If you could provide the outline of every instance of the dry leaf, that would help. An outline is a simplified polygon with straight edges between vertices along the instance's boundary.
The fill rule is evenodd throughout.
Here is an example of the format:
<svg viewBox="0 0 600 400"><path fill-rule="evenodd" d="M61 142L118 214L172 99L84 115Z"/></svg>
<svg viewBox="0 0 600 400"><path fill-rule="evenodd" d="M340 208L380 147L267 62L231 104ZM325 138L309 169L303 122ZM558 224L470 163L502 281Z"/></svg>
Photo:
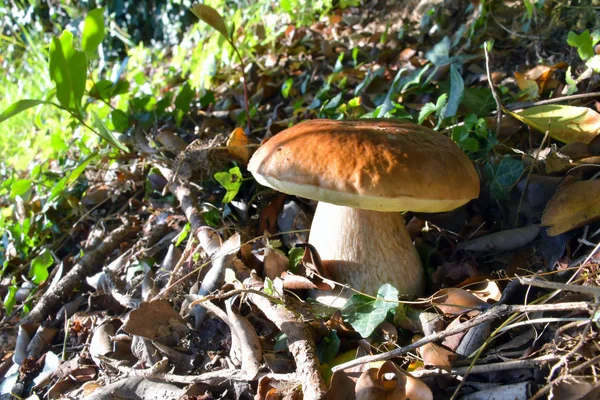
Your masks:
<svg viewBox="0 0 600 400"><path fill-rule="evenodd" d="M555 139L565 143L580 142L588 144L597 136L600 131L600 114L590 108L561 105L545 105L530 108L516 112L506 110L507 113L529 126L542 132L550 131L550 136Z"/></svg>
<svg viewBox="0 0 600 400"><path fill-rule="evenodd" d="M169 335L173 330L181 333L180 337L185 336L188 329L183 319L177 311L175 311L169 302L165 300L157 300L148 303L144 302L139 308L130 312L125 323L122 328L126 332L132 335L137 335L152 340Z"/></svg>
<svg viewBox="0 0 600 400"><path fill-rule="evenodd" d="M457 354L441 346L434 343L427 343L419 348L419 352L424 361L425 365L435 366L436 367L447 371L451 371L452 363L457 357Z"/></svg>
<svg viewBox="0 0 600 400"><path fill-rule="evenodd" d="M250 149L251 148L247 147L248 143L248 139L244 132L243 128L237 127L233 131L230 135L227 141L227 150L231 155L235 157L241 161L245 164L247 164L250 157Z"/></svg>
<svg viewBox="0 0 600 400"><path fill-rule="evenodd" d="M486 303L473 294L463 289L457 288L451 288L447 289L441 289L433 295L432 303L445 314L454 315L459 315L486 305Z"/></svg>
<svg viewBox="0 0 600 400"><path fill-rule="evenodd" d="M404 400L413 399L428 400L433 399L433 395L428 386L418 379L413 377L390 361L387 361L381 365L379 369L371 368L363 373L357 381L355 391L357 400Z"/></svg>
<svg viewBox="0 0 600 400"><path fill-rule="evenodd" d="M502 294L497 282L492 280L488 280L469 287L469 291L486 303L490 300L496 302L500 300Z"/></svg>
<svg viewBox="0 0 600 400"><path fill-rule="evenodd" d="M559 187L555 194L549 201L542 216L541 225L550 227L547 232L549 236L555 236L590 223L600 218L600 180L589 180L587 181L579 181L569 185Z"/></svg>

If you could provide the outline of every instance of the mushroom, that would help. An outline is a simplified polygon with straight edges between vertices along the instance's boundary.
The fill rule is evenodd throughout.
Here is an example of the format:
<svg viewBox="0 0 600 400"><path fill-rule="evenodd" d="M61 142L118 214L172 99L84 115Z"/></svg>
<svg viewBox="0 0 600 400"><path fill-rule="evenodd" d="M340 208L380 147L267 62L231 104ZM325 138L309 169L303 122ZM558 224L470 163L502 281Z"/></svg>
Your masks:
<svg viewBox="0 0 600 400"><path fill-rule="evenodd" d="M406 229L402 211L428 212L445 212L456 208L479 196L479 178L471 162L452 140L442 134L410 122L387 119L366 119L341 121L320 119L303 122L281 132L262 144L250 160L248 167L257 182L285 193L319 201L312 224L309 241L317 250L329 277L363 293L374 295L382 284L389 283L406 296L423 295L425 284L423 266ZM349 289L320 295L319 301L341 305L351 294Z"/></svg>

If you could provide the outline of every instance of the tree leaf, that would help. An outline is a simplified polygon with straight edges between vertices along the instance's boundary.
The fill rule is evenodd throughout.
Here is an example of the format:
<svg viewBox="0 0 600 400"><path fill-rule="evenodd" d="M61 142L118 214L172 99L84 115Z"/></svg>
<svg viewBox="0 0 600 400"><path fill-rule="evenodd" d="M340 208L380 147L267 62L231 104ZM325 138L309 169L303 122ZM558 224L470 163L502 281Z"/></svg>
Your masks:
<svg viewBox="0 0 600 400"><path fill-rule="evenodd" d="M548 202L542 216L541 225L550 227L547 232L549 236L555 236L590 223L600 218L600 180L588 180L586 181L579 181L572 184L559 187L553 196Z"/></svg>
<svg viewBox="0 0 600 400"><path fill-rule="evenodd" d="M74 50L73 45L73 36L69 31L64 30L60 38L53 38L50 45L49 62L49 70L51 78L56 84L56 95L61 105L67 109L78 110L84 93L87 73L87 59L84 52Z"/></svg>
<svg viewBox="0 0 600 400"><path fill-rule="evenodd" d="M206 23L219 32L229 41L230 37L224 20L218 11L211 7L203 4L196 4L191 7L192 13L198 18Z"/></svg>
<svg viewBox="0 0 600 400"><path fill-rule="evenodd" d="M92 119L97 129L100 136L110 144L121 150L126 153L130 153L129 152L128 148L120 142L106 126L94 111L91 111Z"/></svg>
<svg viewBox="0 0 600 400"><path fill-rule="evenodd" d="M88 13L85 19L81 42L83 51L90 53L95 53L98 47L101 43L105 35L104 18L104 8L96 8Z"/></svg>
<svg viewBox="0 0 600 400"><path fill-rule="evenodd" d="M249 160L250 156L250 148L247 147L248 143L248 139L244 132L242 128L238 127L233 130L228 139L226 144L227 146L227 151L233 156L240 160L245 164L247 164Z"/></svg>
<svg viewBox="0 0 600 400"><path fill-rule="evenodd" d="M561 105L543 105L515 112L507 111L510 115L533 128L543 132L549 131L551 137L559 141L566 143L580 142L588 144L597 136L600 131L600 114L590 108Z"/></svg>
<svg viewBox="0 0 600 400"><path fill-rule="evenodd" d="M345 322L350 323L355 330L365 338L371 335L380 323L384 321L389 311L393 309L397 306L398 294L398 290L389 284L384 284L379 288L376 299L364 295L356 294L352 295L341 311Z"/></svg>
<svg viewBox="0 0 600 400"><path fill-rule="evenodd" d="M27 99L23 99L25 100L20 100L13 103L0 114L0 123L30 108L37 106L41 104L54 104L47 101L41 100Z"/></svg>
<svg viewBox="0 0 600 400"><path fill-rule="evenodd" d="M464 93L464 82L455 64L453 63L450 68L450 91L448 101L442 111L442 118L448 118L456 116L458 108L462 101Z"/></svg>
<svg viewBox="0 0 600 400"><path fill-rule="evenodd" d="M451 371L452 367L452 362L457 359L457 354L441 346L434 343L428 343L419 348L419 351L424 361L425 365L429 365L434 366L447 371Z"/></svg>
<svg viewBox="0 0 600 400"><path fill-rule="evenodd" d="M32 185L32 183L30 179L21 179L14 181L11 185L10 198L13 199L17 196L22 196L29 191Z"/></svg>

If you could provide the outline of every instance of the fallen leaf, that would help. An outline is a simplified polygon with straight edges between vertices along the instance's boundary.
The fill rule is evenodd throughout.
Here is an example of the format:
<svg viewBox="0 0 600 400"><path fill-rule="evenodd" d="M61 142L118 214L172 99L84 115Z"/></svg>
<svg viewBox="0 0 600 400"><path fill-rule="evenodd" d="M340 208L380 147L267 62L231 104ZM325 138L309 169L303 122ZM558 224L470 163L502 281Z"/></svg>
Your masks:
<svg viewBox="0 0 600 400"><path fill-rule="evenodd" d="M464 250L478 252L500 252L511 251L528 244L538 236L539 232L539 227L534 225L497 232L483 236L465 243L461 246Z"/></svg>
<svg viewBox="0 0 600 400"><path fill-rule="evenodd" d="M452 367L452 362L457 359L457 354L441 346L434 343L427 343L419 348L419 352L424 361L425 365L433 366L447 371L451 371Z"/></svg>
<svg viewBox="0 0 600 400"><path fill-rule="evenodd" d="M238 127L233 130L228 139L226 144L227 146L227 150L231 155L235 157L241 161L245 164L247 164L251 154L250 149L248 146L248 139L242 128Z"/></svg>
<svg viewBox="0 0 600 400"><path fill-rule="evenodd" d="M433 399L433 395L428 386L418 379L414 378L391 361L387 361L378 368L374 368L364 371L356 383L355 391L356 395L356 400L407 400L411 399L428 400Z"/></svg>
<svg viewBox="0 0 600 400"><path fill-rule="evenodd" d="M505 110L508 114L533 128L543 132L549 131L552 138L565 143L580 142L588 144L597 136L600 131L600 114L590 108L561 105L544 105L530 108L516 112Z"/></svg>
<svg viewBox="0 0 600 400"><path fill-rule="evenodd" d="M486 306L486 303L473 294L463 289L457 288L449 288L445 289L441 289L432 296L432 303L445 314L454 315L458 315Z"/></svg>
<svg viewBox="0 0 600 400"><path fill-rule="evenodd" d="M583 226L600 218L600 180L576 181L572 185L560 186L554 195L549 201L542 216L541 225L550 227L547 232L551 237L574 229Z"/></svg>
<svg viewBox="0 0 600 400"><path fill-rule="evenodd" d="M137 335L152 340L169 335L173 330L179 332L181 337L185 336L188 329L183 319L177 311L175 311L169 302L165 300L158 300L152 302L142 303L140 307L130 312L125 323L122 328L126 332L132 335Z"/></svg>

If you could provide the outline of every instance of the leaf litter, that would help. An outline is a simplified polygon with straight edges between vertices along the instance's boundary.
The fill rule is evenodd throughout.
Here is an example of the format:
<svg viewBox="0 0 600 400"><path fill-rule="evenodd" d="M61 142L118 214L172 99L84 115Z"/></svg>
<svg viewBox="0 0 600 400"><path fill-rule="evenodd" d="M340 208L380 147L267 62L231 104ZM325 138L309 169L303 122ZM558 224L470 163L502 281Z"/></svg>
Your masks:
<svg viewBox="0 0 600 400"><path fill-rule="evenodd" d="M141 398L243 398L418 399L510 395L515 398L554 396L583 399L597 391L597 299L580 287L598 287L598 156L598 114L591 97L569 98L570 104L542 104L576 90L592 93L598 81L585 77L571 84L564 68L591 68L593 34L569 32L562 24L552 36L546 25L555 16L536 2L533 11L504 4L490 12L481 4L404 8L377 3L372 11L363 6L338 9L309 26L288 24L278 35L276 47L258 47L243 85L228 77L239 77L237 69L225 67L217 74L213 102L189 109L190 122L158 121L156 127L136 127L128 156L80 168L90 187L44 209L59 213L80 202L88 211L61 233L65 237L21 265L16 251L7 251L7 274L1 285L5 294L3 327L20 327L3 331L2 395L40 393L52 398L104 398L108 393ZM363 117L405 118L447 131L476 164L483 183L482 196L461 210L446 216L415 216L411 233L430 277L429 297L401 303L397 289L384 284L375 297L355 292L340 312L311 302L310 289L332 289L341 286L330 280L314 250L305 245L315 203L257 187L244 167L259 142L304 119ZM206 5L195 5L192 12L231 42L245 27L230 31L223 17ZM495 36L491 69L505 109L495 109L479 45ZM10 196L21 200L15 211L24 223L27 210L41 210L34 197L26 197L30 182L13 183ZM552 252L542 251L548 237L570 233ZM510 131L494 137L494 111L507 114L499 123ZM526 276L561 285L562 290L517 280ZM255 114L243 116L246 89ZM535 37L562 37L564 42L543 44ZM549 64L531 67L530 59L541 55ZM110 131L101 130L108 142L123 146ZM74 107L79 98L64 98L65 107ZM586 65L572 58L567 42ZM255 131L243 131L243 117ZM81 284L97 273L97 283ZM578 19L564 9L564 20ZM63 188L82 178L73 175Z"/></svg>

